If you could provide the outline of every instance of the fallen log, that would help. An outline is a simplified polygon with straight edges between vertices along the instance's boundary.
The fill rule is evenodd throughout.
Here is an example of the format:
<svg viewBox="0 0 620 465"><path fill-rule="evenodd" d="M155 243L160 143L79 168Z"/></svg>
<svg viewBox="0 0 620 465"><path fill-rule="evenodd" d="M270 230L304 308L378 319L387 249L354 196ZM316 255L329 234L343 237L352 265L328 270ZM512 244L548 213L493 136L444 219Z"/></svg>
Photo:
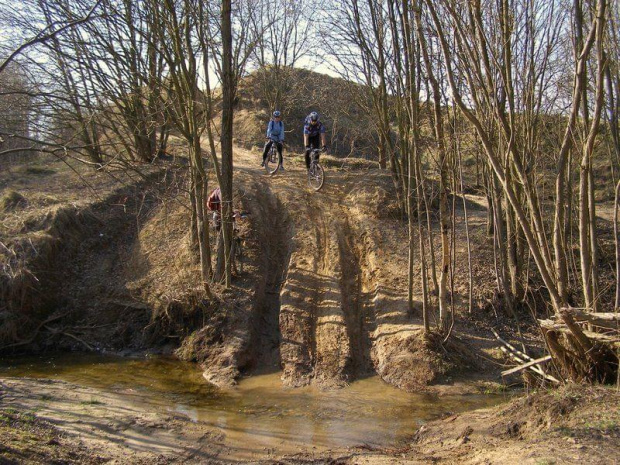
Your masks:
<svg viewBox="0 0 620 465"><path fill-rule="evenodd" d="M550 375L545 372L538 366L534 365L528 367L528 369L539 375L545 379L554 383L558 384L562 383L558 379ZM521 364L528 363L527 361L515 354L505 347L500 347L501 350L515 361ZM530 362L534 360L530 359Z"/></svg>
<svg viewBox="0 0 620 465"><path fill-rule="evenodd" d="M620 334L614 335L611 333L599 333L587 330L583 330L583 334L593 341L597 342L610 344L614 347L620 343ZM572 334L570 330L566 325L554 322L550 320L539 320L541 327L547 330L552 330L557 331L564 334Z"/></svg>
<svg viewBox="0 0 620 465"><path fill-rule="evenodd" d="M563 308L560 312L569 312L573 317L576 322L587 322L595 326L617 330L620 328L620 314L608 312L602 313L587 313L580 309L575 309Z"/></svg>
<svg viewBox="0 0 620 465"><path fill-rule="evenodd" d="M502 372L502 376L508 376L508 375L522 371L533 366L543 364L551 360L553 358L549 355L542 357L535 360L530 361L524 364Z"/></svg>
<svg viewBox="0 0 620 465"><path fill-rule="evenodd" d="M535 361L532 357L514 347L513 345L502 339L495 329L491 328L491 330L499 342L504 345L500 349L519 364L526 364ZM548 374L540 367L535 362L526 368L541 376L547 380L558 384L562 383L558 379Z"/></svg>

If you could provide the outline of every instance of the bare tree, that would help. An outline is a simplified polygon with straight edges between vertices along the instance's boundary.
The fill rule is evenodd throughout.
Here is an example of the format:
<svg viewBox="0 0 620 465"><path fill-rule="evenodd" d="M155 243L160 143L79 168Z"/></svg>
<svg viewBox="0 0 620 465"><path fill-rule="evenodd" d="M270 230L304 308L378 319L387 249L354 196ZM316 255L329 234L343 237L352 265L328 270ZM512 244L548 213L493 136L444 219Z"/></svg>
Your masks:
<svg viewBox="0 0 620 465"><path fill-rule="evenodd" d="M31 145L22 139L14 137L15 134L19 135L30 136L32 118L33 102L31 85L26 72L17 60L9 64L0 75L0 154L5 161L10 154L12 159L24 154Z"/></svg>
<svg viewBox="0 0 620 465"><path fill-rule="evenodd" d="M47 24L46 27L37 31L32 38L30 38L13 50L4 60L0 65L0 73L18 56L23 53L28 49L39 44L43 44L51 39L56 38L64 32L81 25L91 20L95 11L99 5L100 1L97 1L83 16L76 19L51 24Z"/></svg>
<svg viewBox="0 0 620 465"><path fill-rule="evenodd" d="M449 272L451 252L448 235L449 231L448 220L449 216L448 207L448 157L445 140L444 121L445 117L442 107L442 93L439 80L437 76L438 67L431 59L431 50L425 34L419 34L420 46L427 76L429 81L433 100L433 114L434 136L438 154L439 175L440 219L441 251L441 259L440 276L438 284L440 327L446 332L451 318L447 300L447 277ZM422 29L420 8L416 8L416 21L418 25L418 29Z"/></svg>
<svg viewBox="0 0 620 465"><path fill-rule="evenodd" d="M41 142L55 141L64 147L68 155L74 152L98 166L115 161L151 161L156 154L164 149L167 137L165 103L158 83L164 70L162 57L150 35L150 23L144 3L138 0L101 0L98 4L102 14L93 15L88 21L52 36L33 47L27 57L29 64L46 81L36 98L46 106L40 117L54 120L54 127L42 125ZM72 23L91 7L90 2L79 0L68 2L61 0L30 0L25 2L24 7L12 16L12 24L32 34L36 34L36 23L31 18L38 18L50 28L57 24ZM50 60L40 60L41 54L48 56Z"/></svg>
<svg viewBox="0 0 620 465"><path fill-rule="evenodd" d="M221 63L222 97L221 147L222 167L222 174L221 187L223 204L222 215L223 221L222 228L224 236L224 250L226 267L225 274L226 287L230 287L231 281L231 258L232 230L233 162L233 102L235 91L235 81L233 63L233 45L231 0L223 0L221 14L221 26L222 48Z"/></svg>
<svg viewBox="0 0 620 465"><path fill-rule="evenodd" d="M489 162L524 235L555 309L559 310L566 302L556 279L557 256L553 257L547 240L545 224L540 205L539 194L528 171L523 147L516 135L518 115L516 105L514 79L514 52L513 43L515 10L506 2L500 2L497 10L484 10L481 2L477 1L464 6L447 0L436 4L429 1L425 2L440 40L442 53L452 94L461 111L474 126L482 142ZM575 81L571 111L566 123L566 136L560 152L561 165L567 155L584 87L582 78L586 61L592 48L596 49L600 77L602 69L601 59L606 1L599 0L591 15L593 20L582 44L578 44L575 63ZM601 103L600 80L597 76L597 85L595 110L583 149L584 156L582 167L586 172L581 189L583 197L581 223L591 233L592 219L586 209L588 197L587 168L591 155L592 145L598 131ZM483 103L493 110L493 117L503 141L499 147L494 147L492 135L476 112ZM582 261L582 276L591 282L592 272L586 256L586 262ZM496 42L492 30L485 29L498 22L501 26ZM463 75L468 85L466 94L459 88L458 81ZM456 42L456 47L450 46L448 28L453 29ZM582 238L582 246L591 252L593 244ZM556 198L555 204L556 212L563 207L561 200ZM497 151L504 146L504 162ZM527 211L523 206L519 192L523 194ZM468 100L476 103L473 110ZM560 171L557 176L564 178L564 173ZM497 20L490 19L497 12ZM484 11L491 17L486 20Z"/></svg>
<svg viewBox="0 0 620 465"><path fill-rule="evenodd" d="M207 296L211 297L210 285L211 269L208 221L206 220L205 205L207 186L207 175L204 167L201 146L201 135L204 129L200 124L200 117L198 79L198 56L196 43L193 39L196 33L196 27L204 28L209 26L203 22L206 17L195 17L194 12L199 11L197 3L190 0L166 0L162 6L155 2L149 2L154 37L169 68L168 85L167 90L173 103L170 113L173 124L181 133L186 142L189 162L190 182L190 203L192 207L191 232L199 253L203 285Z"/></svg>
<svg viewBox="0 0 620 465"><path fill-rule="evenodd" d="M338 61L339 69L345 78L363 82L370 96L378 134L379 163L382 168L386 168L389 162L395 185L402 203L406 192L402 170L402 165L398 162L390 122L390 109L388 82L389 77L396 74L390 64L390 59L394 54L388 11L384 2L374 0L366 2L355 0L349 0L345 2L335 2L330 11L331 21L325 34L328 38L323 44L329 51L330 55Z"/></svg>
<svg viewBox="0 0 620 465"><path fill-rule="evenodd" d="M290 100L290 91L295 84L292 80L292 70L305 58L309 57L309 53L316 42L314 35L316 31L316 22L312 20L314 12L321 10L321 5L316 2L311 2L304 0L297 2L290 2L286 0L276 0L272 2L258 2L255 13L251 17L250 25L254 36L262 38L257 42L252 59L253 64L258 67L257 78L268 107L284 109Z"/></svg>

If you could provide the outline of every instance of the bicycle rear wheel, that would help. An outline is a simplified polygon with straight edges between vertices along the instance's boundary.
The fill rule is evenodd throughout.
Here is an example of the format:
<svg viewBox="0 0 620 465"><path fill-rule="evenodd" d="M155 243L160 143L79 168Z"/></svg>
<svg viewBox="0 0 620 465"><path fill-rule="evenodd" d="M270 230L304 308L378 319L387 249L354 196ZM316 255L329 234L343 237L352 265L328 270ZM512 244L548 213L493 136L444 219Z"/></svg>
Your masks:
<svg viewBox="0 0 620 465"><path fill-rule="evenodd" d="M278 153L274 142L271 148L265 161L265 168L268 174L272 176L277 173L280 165Z"/></svg>
<svg viewBox="0 0 620 465"><path fill-rule="evenodd" d="M310 168L308 171L308 183L310 187L316 191L320 190L324 183L324 171L320 164L316 162L312 162Z"/></svg>

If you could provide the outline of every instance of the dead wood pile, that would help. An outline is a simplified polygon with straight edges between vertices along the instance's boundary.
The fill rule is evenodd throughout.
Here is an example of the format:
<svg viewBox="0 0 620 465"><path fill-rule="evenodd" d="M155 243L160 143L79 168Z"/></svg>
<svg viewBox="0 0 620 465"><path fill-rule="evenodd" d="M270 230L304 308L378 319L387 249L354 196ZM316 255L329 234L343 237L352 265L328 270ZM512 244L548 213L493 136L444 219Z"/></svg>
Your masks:
<svg viewBox="0 0 620 465"><path fill-rule="evenodd" d="M596 382L607 383L616 381L618 374L618 354L620 350L620 313L592 313L576 308L563 308L560 312L549 319L539 321L549 351L556 367L563 379L575 382Z"/></svg>

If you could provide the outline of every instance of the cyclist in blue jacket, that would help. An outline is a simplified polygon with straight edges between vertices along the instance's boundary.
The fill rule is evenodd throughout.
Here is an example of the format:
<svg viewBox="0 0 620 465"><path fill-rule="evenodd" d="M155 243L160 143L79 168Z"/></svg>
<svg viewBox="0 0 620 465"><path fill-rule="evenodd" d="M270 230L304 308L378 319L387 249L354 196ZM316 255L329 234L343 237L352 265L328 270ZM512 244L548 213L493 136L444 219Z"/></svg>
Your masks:
<svg viewBox="0 0 620 465"><path fill-rule="evenodd" d="M305 159L307 170L310 166L310 153L313 148L319 148L319 142L323 152L327 150L326 143L326 130L324 125L319 119L318 112L312 111L305 120L303 134L305 149Z"/></svg>
<svg viewBox="0 0 620 465"><path fill-rule="evenodd" d="M264 148L261 167L265 167L265 162L268 153L271 148L273 143L276 143L276 145L279 157L280 166L280 170L284 170L283 163L283 155L282 155L284 136L284 125L282 121L281 112L276 109L273 113L273 117L268 124L267 131L267 141Z"/></svg>

